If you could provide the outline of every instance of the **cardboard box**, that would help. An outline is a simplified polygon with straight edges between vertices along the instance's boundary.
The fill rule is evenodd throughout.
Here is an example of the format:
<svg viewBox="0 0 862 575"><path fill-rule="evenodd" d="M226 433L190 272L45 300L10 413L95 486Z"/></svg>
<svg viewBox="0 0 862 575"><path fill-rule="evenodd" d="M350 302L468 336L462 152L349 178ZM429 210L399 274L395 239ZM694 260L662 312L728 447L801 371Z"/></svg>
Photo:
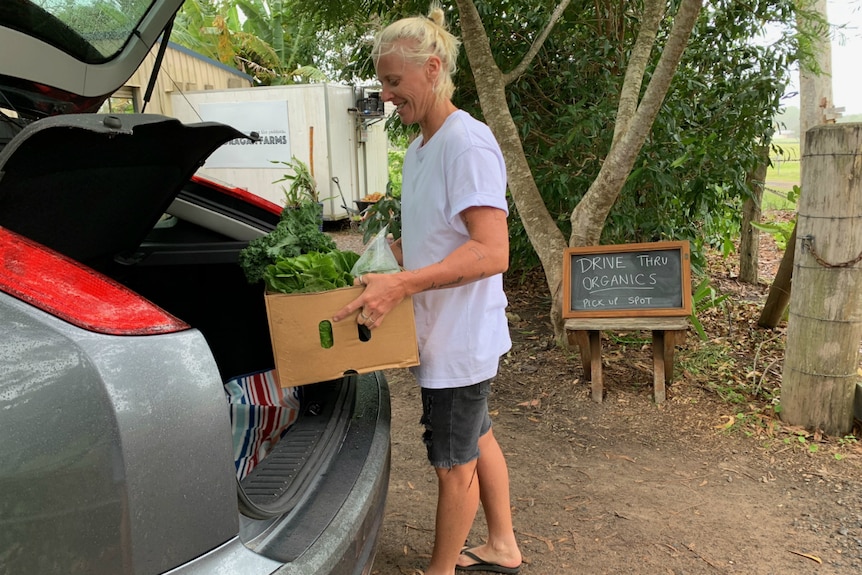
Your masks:
<svg viewBox="0 0 862 575"><path fill-rule="evenodd" d="M402 368L418 365L419 361L412 298L407 298L387 314L382 325L366 332L370 335L365 342L357 320L358 311L339 322L332 322L331 318L337 311L360 295L364 287L356 286L322 292L305 294L265 293L265 300L278 381L282 387L291 387L340 378L345 372L354 371L361 374L383 369ZM332 347L326 348L320 334L320 322L330 322L332 333Z"/></svg>

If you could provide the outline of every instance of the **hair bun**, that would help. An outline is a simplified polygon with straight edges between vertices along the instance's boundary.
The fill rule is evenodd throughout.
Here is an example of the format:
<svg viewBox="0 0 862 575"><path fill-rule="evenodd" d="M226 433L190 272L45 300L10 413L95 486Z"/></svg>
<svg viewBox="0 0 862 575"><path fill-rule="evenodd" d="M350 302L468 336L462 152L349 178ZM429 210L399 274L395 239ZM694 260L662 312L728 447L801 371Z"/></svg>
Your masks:
<svg viewBox="0 0 862 575"><path fill-rule="evenodd" d="M447 28L445 18L445 14L442 8L438 4L429 11L428 18L430 20L439 26L445 29Z"/></svg>

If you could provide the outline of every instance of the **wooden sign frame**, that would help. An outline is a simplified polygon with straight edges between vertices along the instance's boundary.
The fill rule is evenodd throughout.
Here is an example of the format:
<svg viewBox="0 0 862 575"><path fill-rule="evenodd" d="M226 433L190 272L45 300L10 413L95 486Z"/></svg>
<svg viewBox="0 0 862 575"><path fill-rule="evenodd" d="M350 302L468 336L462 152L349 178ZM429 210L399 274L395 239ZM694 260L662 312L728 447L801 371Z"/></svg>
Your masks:
<svg viewBox="0 0 862 575"><path fill-rule="evenodd" d="M692 312L690 259L689 241L664 241L661 242L624 244L567 248L564 253L563 268L563 318L672 317L689 316ZM589 265L613 266L624 262L622 258L633 257L642 262L650 263L660 256L651 253L668 251L679 253L679 276L665 277L663 281L678 285L680 300L679 305L654 306L646 307L638 303L606 305L603 299L595 299L596 307L589 309L576 309L572 302L573 282L584 277L577 268L585 266L581 261L586 256L597 256ZM605 278L613 276L619 279L635 280L635 274L638 280L643 279L645 271L628 270L626 274L621 274L612 269ZM630 296L634 301L647 301L652 298L648 297ZM661 270L661 264L654 263L649 269ZM575 260L581 262L581 266L573 265ZM625 291L626 287L618 287L619 291ZM615 289L606 287L603 291ZM644 287L638 289L649 290Z"/></svg>

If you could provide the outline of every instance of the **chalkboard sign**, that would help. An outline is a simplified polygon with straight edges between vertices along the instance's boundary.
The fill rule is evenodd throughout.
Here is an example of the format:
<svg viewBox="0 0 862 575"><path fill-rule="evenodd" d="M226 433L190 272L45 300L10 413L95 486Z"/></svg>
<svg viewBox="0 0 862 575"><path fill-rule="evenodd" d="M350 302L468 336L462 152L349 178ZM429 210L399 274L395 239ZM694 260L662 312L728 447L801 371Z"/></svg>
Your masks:
<svg viewBox="0 0 862 575"><path fill-rule="evenodd" d="M662 242L569 248L565 251L563 285L563 318L573 318L664 316L687 316L691 314L690 251L688 242L668 241Z"/></svg>

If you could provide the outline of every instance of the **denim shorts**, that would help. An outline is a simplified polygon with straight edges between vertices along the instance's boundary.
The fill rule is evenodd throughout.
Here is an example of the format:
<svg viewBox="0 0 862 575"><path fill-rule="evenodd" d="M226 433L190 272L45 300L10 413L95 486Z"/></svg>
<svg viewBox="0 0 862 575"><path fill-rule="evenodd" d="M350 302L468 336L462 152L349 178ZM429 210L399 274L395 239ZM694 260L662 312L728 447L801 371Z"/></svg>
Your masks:
<svg viewBox="0 0 862 575"><path fill-rule="evenodd" d="M426 427L423 437L430 463L436 468L450 469L454 466L465 464L479 457L478 440L491 429L491 422L488 410L488 400L491 390L491 379L466 387L443 389L422 389L423 414L420 423Z"/></svg>

